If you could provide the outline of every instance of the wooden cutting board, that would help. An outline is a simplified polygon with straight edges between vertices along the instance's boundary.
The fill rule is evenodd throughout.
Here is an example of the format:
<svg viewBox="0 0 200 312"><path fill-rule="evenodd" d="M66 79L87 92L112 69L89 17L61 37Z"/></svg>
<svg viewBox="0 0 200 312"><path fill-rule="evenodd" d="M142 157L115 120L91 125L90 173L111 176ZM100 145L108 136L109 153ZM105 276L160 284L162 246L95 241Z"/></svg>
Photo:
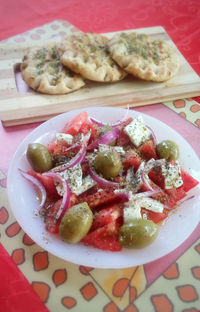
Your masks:
<svg viewBox="0 0 200 312"><path fill-rule="evenodd" d="M116 83L97 83L88 81L82 89L66 95L45 95L37 93L30 89L25 92L19 92L16 83L16 77L15 73L27 48L34 44L7 45L0 47L0 117L4 126L15 125L47 120L53 116L70 110L92 106L113 106L126 107L128 103L132 107L133 107L163 102L176 99L193 97L200 95L200 77L194 71L176 47L164 29L160 26L133 30L139 33L145 33L150 35L154 38L158 38L166 40L174 46L180 57L180 61L181 65L178 74L174 77L166 82L160 83L144 81L129 76L125 79ZM111 37L116 33L106 33L106 36ZM132 29L125 32L133 31Z"/></svg>

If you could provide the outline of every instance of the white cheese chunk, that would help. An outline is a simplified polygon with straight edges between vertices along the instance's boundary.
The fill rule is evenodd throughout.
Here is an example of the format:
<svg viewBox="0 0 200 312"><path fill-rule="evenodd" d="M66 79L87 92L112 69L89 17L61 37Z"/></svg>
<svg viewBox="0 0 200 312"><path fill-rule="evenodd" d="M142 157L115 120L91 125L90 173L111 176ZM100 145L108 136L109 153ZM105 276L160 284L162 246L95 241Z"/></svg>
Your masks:
<svg viewBox="0 0 200 312"><path fill-rule="evenodd" d="M130 198L128 202L125 203L124 208L123 215L124 219L124 223L130 222L131 220L136 219L140 219L142 218L141 213L141 208L137 201L134 200L132 195L131 192L129 194Z"/></svg>
<svg viewBox="0 0 200 312"><path fill-rule="evenodd" d="M151 133L149 129L145 126L142 116L139 116L136 118L124 128L124 132L128 135L132 143L137 147L138 147L143 143L150 139L151 135Z"/></svg>
<svg viewBox="0 0 200 312"><path fill-rule="evenodd" d="M164 176L165 189L169 189L176 188L180 187L183 183L183 181L181 175L181 169L179 164L177 161L174 165L166 162L166 163L161 166L162 175Z"/></svg>
<svg viewBox="0 0 200 312"><path fill-rule="evenodd" d="M142 218L141 214L141 210L140 207L137 207L137 208L134 206L130 206L128 207L124 207L123 215L124 219L124 223L127 223L133 220L134 219L140 219Z"/></svg>
<svg viewBox="0 0 200 312"><path fill-rule="evenodd" d="M130 192L130 194L132 194L137 193L140 188L141 184L142 184L141 173L143 172L145 164L143 161L135 174L133 168L129 168L127 171L126 178L126 184L125 188L121 189L118 189L114 191L116 194L119 193L124 193L126 194Z"/></svg>
<svg viewBox="0 0 200 312"><path fill-rule="evenodd" d="M109 150L110 151L115 151L121 155L125 155L125 149L124 151L123 147L119 146L111 146L104 144L99 144L99 151L102 152Z"/></svg>
<svg viewBox="0 0 200 312"><path fill-rule="evenodd" d="M68 145L72 145L73 141L73 136L69 134L62 133L58 133L56 134L56 138L59 142L61 140L66 142Z"/></svg>
<svg viewBox="0 0 200 312"><path fill-rule="evenodd" d="M82 169L80 164L77 165L60 173L61 176L66 180L71 191L77 195L79 195L86 191L95 185L97 183L89 176L91 175L88 175L84 178L82 178ZM60 185L57 185L56 187L58 192L61 196L63 195L63 191Z"/></svg>
<svg viewBox="0 0 200 312"><path fill-rule="evenodd" d="M151 198L146 198L145 197L137 199L137 204L141 207L154 212L161 213L163 212L164 207L162 203L158 201Z"/></svg>
<svg viewBox="0 0 200 312"><path fill-rule="evenodd" d="M96 185L96 182L89 176L91 175L87 175L82 181L82 185L75 190L74 193L77 195L79 195L86 191L95 185Z"/></svg>
<svg viewBox="0 0 200 312"><path fill-rule="evenodd" d="M132 168L128 169L126 177L126 181L128 185L127 184L128 188L133 192L131 193L137 193L138 189L139 190L142 183L141 175L144 169L145 163L146 162L142 162L139 167L135 174Z"/></svg>
<svg viewBox="0 0 200 312"><path fill-rule="evenodd" d="M145 209L159 213L162 213L164 208L163 204L158 201L151 198L145 198L145 197L134 200L134 194L131 195L129 201L125 203L124 212L123 211L124 221L125 223L129 222L134 219L138 219L142 218L141 212L141 208L145 208ZM147 218L147 216L148 215L144 214L143 218Z"/></svg>
<svg viewBox="0 0 200 312"><path fill-rule="evenodd" d="M68 185L72 192L76 193L76 190L80 188L82 185L82 169L80 164L77 165L62 172L60 172L60 175L67 181ZM61 186L57 186L58 193L60 191L59 188Z"/></svg>

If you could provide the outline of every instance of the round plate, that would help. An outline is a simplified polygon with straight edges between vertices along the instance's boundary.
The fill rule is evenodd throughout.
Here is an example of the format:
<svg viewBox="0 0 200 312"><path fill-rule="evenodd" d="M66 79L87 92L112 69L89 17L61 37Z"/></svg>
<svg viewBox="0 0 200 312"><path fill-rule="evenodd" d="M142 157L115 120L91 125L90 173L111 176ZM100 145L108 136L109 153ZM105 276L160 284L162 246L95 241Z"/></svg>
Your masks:
<svg viewBox="0 0 200 312"><path fill-rule="evenodd" d="M139 250L130 250L124 249L120 252L110 252L100 250L80 244L71 245L63 242L59 235L54 235L45 231L45 225L42 218L35 214L38 204L33 187L19 173L18 168L25 170L31 169L26 159L26 151L29 143L38 142L45 144L49 142L55 137L55 133L60 131L69 119L76 115L81 111L87 111L89 115L106 122L118 121L124 115L125 110L121 108L101 107L94 107L71 111L57 116L42 124L27 136L18 148L11 162L8 174L8 194L11 207L14 214L17 220L23 229L35 242L46 250L55 255L68 261L81 265L99 268L122 268L145 264L161 257L167 254L179 246L193 231L198 224L200 217L200 211L199 207L200 197L200 187L198 186L188 193L188 196L193 198L183 201L178 208L166 221L160 228L159 234L156 240L149 246ZM154 130L158 142L164 139L171 139L179 144L180 151L180 163L182 167L198 180L200 180L200 162L197 156L191 147L177 132L158 120L147 115L138 113L130 110L128 115L132 118L142 114L145 123Z"/></svg>

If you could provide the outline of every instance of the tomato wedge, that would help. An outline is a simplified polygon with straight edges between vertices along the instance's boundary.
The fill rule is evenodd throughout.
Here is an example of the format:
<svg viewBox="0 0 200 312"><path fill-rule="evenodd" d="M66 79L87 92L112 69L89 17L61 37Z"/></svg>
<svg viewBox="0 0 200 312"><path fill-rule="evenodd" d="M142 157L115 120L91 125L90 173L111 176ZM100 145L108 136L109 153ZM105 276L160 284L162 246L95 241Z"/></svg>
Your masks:
<svg viewBox="0 0 200 312"><path fill-rule="evenodd" d="M120 251L122 250L122 246L119 244L118 237L118 233L116 234L112 234L112 232L111 228L115 229L115 224L114 227L112 223L110 223L102 227L96 229L96 230L89 233L83 238L82 242L84 242L84 243L103 250L116 251Z"/></svg>
<svg viewBox="0 0 200 312"><path fill-rule="evenodd" d="M160 213L148 210L144 208L143 207L141 212L142 212L143 215L145 213L147 217L147 219L152 221L157 224L158 223L162 221L168 217L168 214L164 212Z"/></svg>
<svg viewBox="0 0 200 312"><path fill-rule="evenodd" d="M34 170L30 170L30 171L26 172L40 181L44 187L46 191L48 196L52 198L56 199L60 198L59 194L57 192L56 185L55 187L54 181L52 177L48 177L39 173L35 172Z"/></svg>
<svg viewBox="0 0 200 312"><path fill-rule="evenodd" d="M82 112L69 121L67 123L62 131L63 132L67 134L71 134L73 136L79 133L79 131L81 127L88 119L88 117L89 117L87 112Z"/></svg>
<svg viewBox="0 0 200 312"><path fill-rule="evenodd" d="M122 220L123 211L120 207L119 205L115 204L116 205L111 205L101 210L97 213L94 216L94 218L91 230L93 231L94 230L110 223L116 223L122 225L123 221Z"/></svg>

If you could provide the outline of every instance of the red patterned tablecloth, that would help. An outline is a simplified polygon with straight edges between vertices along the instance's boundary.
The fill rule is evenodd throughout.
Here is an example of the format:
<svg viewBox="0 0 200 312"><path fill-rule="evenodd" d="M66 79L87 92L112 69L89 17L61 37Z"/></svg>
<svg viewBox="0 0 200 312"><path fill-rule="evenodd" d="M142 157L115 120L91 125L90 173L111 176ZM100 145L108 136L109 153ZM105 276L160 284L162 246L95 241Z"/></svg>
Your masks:
<svg viewBox="0 0 200 312"><path fill-rule="evenodd" d="M39 247L23 231L13 216L8 203L6 189L6 176L11 158L18 145L38 124L26 125L0 129L1 158L0 163L0 240L2 244L0 248L0 311L44 311L48 309L52 312L59 311L98 311L113 312L122 311L126 312L145 311L168 312L175 311L194 312L200 310L200 226L198 226L189 238L177 249L163 258L148 264L121 270L103 270L74 265L55 257ZM62 32L69 27L69 23L84 31L106 32L160 25L164 27L187 60L200 76L200 4L198 0L184 0L180 1L166 0L137 1L105 0L76 0L72 1L38 0L31 2L23 0L0 1L1 7L0 40L6 39L20 43L28 38L35 41L42 40L45 35L46 27L57 33ZM181 99L177 101L136 108L136 110L150 115L161 120L179 132L192 146L200 157L199 131L200 123L200 106L196 101ZM44 27L45 23L51 23ZM25 31L29 32L21 35ZM12 36L17 37L7 39Z"/></svg>

